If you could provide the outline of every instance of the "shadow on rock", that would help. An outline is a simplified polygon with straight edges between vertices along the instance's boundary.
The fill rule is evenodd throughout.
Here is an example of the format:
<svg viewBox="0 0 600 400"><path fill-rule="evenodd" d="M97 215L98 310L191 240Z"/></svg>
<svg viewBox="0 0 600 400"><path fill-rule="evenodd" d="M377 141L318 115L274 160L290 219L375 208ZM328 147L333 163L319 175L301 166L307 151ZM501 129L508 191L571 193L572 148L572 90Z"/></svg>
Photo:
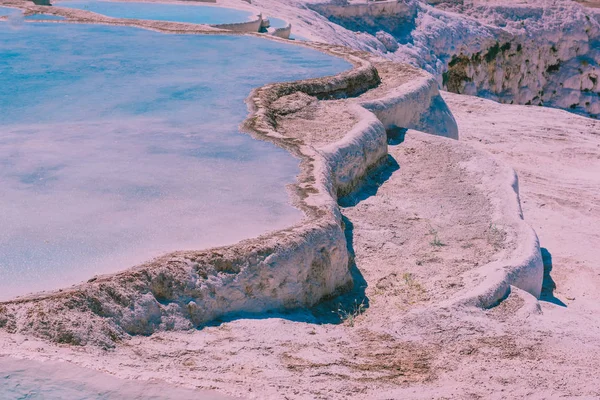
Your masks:
<svg viewBox="0 0 600 400"><path fill-rule="evenodd" d="M383 183L389 179L394 172L401 168L395 159L391 155L387 155L385 160L381 163L379 167L375 168L370 172L368 177L357 189L345 196L338 199L338 202L341 207L351 207L355 206L364 200L372 196L376 195L379 188Z"/></svg>
<svg viewBox="0 0 600 400"><path fill-rule="evenodd" d="M277 311L270 311L258 313L243 312L222 316L198 328L201 329L208 326L218 326L225 322L229 322L240 319L258 319L279 318L297 322L317 324L339 324L354 318L365 311L369 306L369 300L365 294L367 283L354 261L353 236L353 225L347 218L343 217L344 229L346 237L349 260L349 266L353 281L353 286L350 290L342 294L329 299L325 299L315 306L307 308Z"/></svg>
<svg viewBox="0 0 600 400"><path fill-rule="evenodd" d="M544 272L541 295L539 300L549 302L566 308L566 304L559 299L554 296L554 292L556 288L556 284L551 275L551 272L553 267L552 260L552 256L550 252L545 248L541 248L541 250L544 268Z"/></svg>
<svg viewBox="0 0 600 400"><path fill-rule="evenodd" d="M336 297L322 302L311 309L314 316L322 323L327 323L338 324L348 320L352 320L357 316L363 313L369 306L369 300L366 296L365 291L368 285L362 274L355 263L355 254L353 244L353 231L354 227L350 220L343 216L344 232L346 237L347 247L349 258L349 266L353 281L353 286L351 290Z"/></svg>
<svg viewBox="0 0 600 400"><path fill-rule="evenodd" d="M387 137L387 141L388 145L392 145L393 146L398 145L404 142L406 133L407 133L408 129L394 126L395 127L388 128L386 131Z"/></svg>

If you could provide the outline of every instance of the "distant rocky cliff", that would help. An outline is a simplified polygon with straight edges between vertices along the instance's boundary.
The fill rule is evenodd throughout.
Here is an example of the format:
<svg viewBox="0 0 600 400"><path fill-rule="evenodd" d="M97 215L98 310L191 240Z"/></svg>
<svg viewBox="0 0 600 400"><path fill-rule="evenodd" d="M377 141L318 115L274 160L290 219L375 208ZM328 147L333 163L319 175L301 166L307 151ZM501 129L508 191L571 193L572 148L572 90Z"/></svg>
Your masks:
<svg viewBox="0 0 600 400"><path fill-rule="evenodd" d="M600 13L567 0L548 1L543 4L532 0L527 4L518 4L507 1L499 5L480 4L476 1L468 5L455 1L401 1L352 4L346 6L321 4L311 7L330 21L352 31L361 33L353 38L357 47L370 49L390 59L406 62L425 69L436 76L442 88L454 92L480 96L504 103L543 105L561 108L596 118L600 117Z"/></svg>

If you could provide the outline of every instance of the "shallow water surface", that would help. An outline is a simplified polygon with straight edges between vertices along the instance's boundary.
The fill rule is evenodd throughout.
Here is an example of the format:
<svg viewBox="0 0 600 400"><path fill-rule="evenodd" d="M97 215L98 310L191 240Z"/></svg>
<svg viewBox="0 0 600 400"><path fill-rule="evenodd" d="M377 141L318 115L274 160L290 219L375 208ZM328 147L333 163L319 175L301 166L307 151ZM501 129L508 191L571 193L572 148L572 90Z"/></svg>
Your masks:
<svg viewBox="0 0 600 400"><path fill-rule="evenodd" d="M5 358L0 358L0 399L16 399L63 400L67 399L90 400L107 400L111 399L128 400L139 399L154 400L226 400L231 398L219 394L206 391L186 389L155 381L136 381L122 380L106 374L83 368L64 362L43 362Z"/></svg>
<svg viewBox="0 0 600 400"><path fill-rule="evenodd" d="M20 14L22 12L18 9L17 9L9 7L4 7L0 6L0 17L3 16L8 16Z"/></svg>
<svg viewBox="0 0 600 400"><path fill-rule="evenodd" d="M252 89L272 81L283 81L334 74L350 67L347 62L305 48L254 38L235 36L168 35L135 28L48 23L25 24L18 30L0 23L0 186L0 300L33 291L62 287L101 273L118 271L168 251L200 248L231 243L269 231L286 227L300 220L302 214L291 206L284 186L294 181L299 162L282 149L239 133L239 125L248 114L244 101Z"/></svg>
<svg viewBox="0 0 600 400"><path fill-rule="evenodd" d="M119 2L95 0L86 0L82 1L78 0L68 1L61 1L53 3L55 6L79 9L93 12L111 17L120 18L154 20L180 22L204 24L212 24L235 23L248 21L253 16L252 12L209 5L196 5L174 4L154 3L132 2Z"/></svg>
<svg viewBox="0 0 600 400"><path fill-rule="evenodd" d="M288 26L288 23L284 20L277 18L269 17L270 27L275 28L284 28Z"/></svg>

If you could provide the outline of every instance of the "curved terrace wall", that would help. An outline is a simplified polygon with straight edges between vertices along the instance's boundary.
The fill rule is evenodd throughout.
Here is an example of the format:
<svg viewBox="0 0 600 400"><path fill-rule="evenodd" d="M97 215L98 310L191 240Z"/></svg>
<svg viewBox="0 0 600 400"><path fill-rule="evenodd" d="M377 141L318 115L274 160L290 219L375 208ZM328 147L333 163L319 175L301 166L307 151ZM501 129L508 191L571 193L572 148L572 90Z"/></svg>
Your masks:
<svg viewBox="0 0 600 400"><path fill-rule="evenodd" d="M370 169L378 165L387 154L386 127L412 127L456 138L457 128L430 75L418 72L402 88L391 88L378 98L360 98L348 108L358 121L343 138L320 149L301 139L284 136L276 130L273 102L284 96L299 92L322 99L335 99L355 97L381 85L378 72L365 53L352 52L347 49L320 44L302 44L331 54L344 57L354 65L353 69L335 76L288 83L271 84L254 90L247 99L251 114L244 124L244 129L257 138L273 142L301 159L301 172L292 190L293 203L304 212L305 218L300 224L230 246L190 252L176 252L117 274L93 278L76 287L0 303L0 327L10 332L26 333L61 343L80 344L89 343L109 347L131 335L146 335L163 330L188 329L201 326L217 318L238 313L254 313L313 305L350 287L352 280L348 267L348 254L337 197L354 189ZM538 266L535 261L502 265L501 276L489 278L522 287L536 295ZM539 245L528 243L518 248L511 257L527 260L539 252ZM515 195L509 208L504 211L512 213L519 202ZM489 301L471 303L484 307Z"/></svg>
<svg viewBox="0 0 600 400"><path fill-rule="evenodd" d="M255 19L249 21L237 23L215 24L209 26L221 29L226 30L237 33L246 33L259 32L262 24L263 19L261 14L258 14Z"/></svg>
<svg viewBox="0 0 600 400"><path fill-rule="evenodd" d="M384 97L374 100L368 100L361 102L362 106L375 114L387 129L398 127L420 130L424 132L457 139L459 135L457 126L453 116L440 95L437 82L430 74L426 79L409 83L407 87L396 88Z"/></svg>
<svg viewBox="0 0 600 400"><path fill-rule="evenodd" d="M494 209L494 221L490 228L499 234L506 234L505 242L509 245L499 252L496 260L474 269L469 273L470 281L463 292L447 302L445 305L464 305L485 308L493 307L510 295L512 286L527 292L536 298L540 298L544 270L539 241L536 233L532 227L524 221L519 196L518 178L516 172L510 167L498 161L491 155L482 151L476 151L479 155L476 161L463 163L462 167L481 175L480 187L492 201Z"/></svg>
<svg viewBox="0 0 600 400"><path fill-rule="evenodd" d="M285 39L289 39L289 38L291 34L292 28L291 24L288 23L286 27L279 28L275 28L271 34L273 36Z"/></svg>

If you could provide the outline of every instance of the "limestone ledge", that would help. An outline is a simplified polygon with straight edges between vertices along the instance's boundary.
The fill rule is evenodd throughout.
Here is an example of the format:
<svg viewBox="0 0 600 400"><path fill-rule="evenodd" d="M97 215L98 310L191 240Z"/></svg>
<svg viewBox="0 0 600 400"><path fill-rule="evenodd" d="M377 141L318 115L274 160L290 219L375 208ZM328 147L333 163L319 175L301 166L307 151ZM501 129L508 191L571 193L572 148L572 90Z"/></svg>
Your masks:
<svg viewBox="0 0 600 400"><path fill-rule="evenodd" d="M277 28L273 29L273 31L269 33L274 36L285 39L289 39L290 36L292 31L292 26L289 22L285 27Z"/></svg>
<svg viewBox="0 0 600 400"><path fill-rule="evenodd" d="M472 306L480 308L490 308L497 305L511 294L515 287L530 294L536 299L540 297L542 286L544 269L539 240L535 231L524 219L520 203L518 179L516 172L510 167L495 159L493 155L483 151L474 151L479 155L475 161L462 163L461 167L480 175L481 180L479 187L493 203L493 222L489 229L505 234L506 247L498 252L494 260L470 271L465 277L465 289L441 305L442 307L463 306Z"/></svg>

